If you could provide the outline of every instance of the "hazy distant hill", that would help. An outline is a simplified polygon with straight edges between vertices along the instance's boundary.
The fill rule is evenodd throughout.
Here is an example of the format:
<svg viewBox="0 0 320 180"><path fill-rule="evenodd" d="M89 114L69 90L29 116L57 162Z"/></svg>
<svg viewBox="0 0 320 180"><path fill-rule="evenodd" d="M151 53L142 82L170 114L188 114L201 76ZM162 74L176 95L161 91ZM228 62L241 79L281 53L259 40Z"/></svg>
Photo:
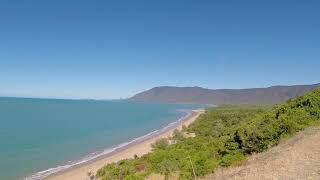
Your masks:
<svg viewBox="0 0 320 180"><path fill-rule="evenodd" d="M307 85L283 86L274 86L266 88L239 89L219 89L215 90L198 87L171 87L167 86L157 87L151 89L140 93L128 99L134 101L153 102L158 102L181 103L193 103L216 104L275 104L293 98L303 95L308 92L316 88L320 87L320 82L319 84Z"/></svg>

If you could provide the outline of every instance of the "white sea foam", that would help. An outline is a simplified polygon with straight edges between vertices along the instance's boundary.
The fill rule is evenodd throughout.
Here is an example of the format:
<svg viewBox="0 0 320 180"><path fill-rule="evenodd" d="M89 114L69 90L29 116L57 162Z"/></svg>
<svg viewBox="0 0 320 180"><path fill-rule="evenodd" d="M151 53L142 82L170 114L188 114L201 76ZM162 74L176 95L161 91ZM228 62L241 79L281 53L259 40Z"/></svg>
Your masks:
<svg viewBox="0 0 320 180"><path fill-rule="evenodd" d="M100 157L109 155L112 153L116 152L117 150L124 149L140 142L142 142L156 136L176 127L183 121L187 119L191 116L191 111L189 110L179 110L186 113L186 115L174 122L170 123L166 126L162 128L149 133L140 137L134 139L128 142L123 143L116 146L99 151L94 152L78 160L74 161L69 161L69 163L42 171L36 173L30 176L25 178L25 180L40 180L44 179L44 178L56 173L67 170L69 168L76 166L81 165L90 161L92 161Z"/></svg>

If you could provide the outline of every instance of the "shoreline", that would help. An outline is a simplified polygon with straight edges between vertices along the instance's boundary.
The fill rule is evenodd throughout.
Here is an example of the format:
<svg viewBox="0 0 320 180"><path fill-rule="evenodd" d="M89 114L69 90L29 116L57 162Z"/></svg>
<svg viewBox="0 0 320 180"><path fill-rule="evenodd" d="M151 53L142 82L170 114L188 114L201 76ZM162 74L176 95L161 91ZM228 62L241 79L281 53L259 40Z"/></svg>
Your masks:
<svg viewBox="0 0 320 180"><path fill-rule="evenodd" d="M152 150L151 146L156 140L167 137L172 135L173 131L176 129L181 130L184 125L187 126L197 119L199 115L205 111L202 109L197 110L188 110L186 115L178 120L169 124L163 128L152 132L140 137L134 139L129 142L123 143L115 147L105 150L107 152L101 152L104 153L85 161L82 160L75 164L71 165L61 166L63 169L59 169L55 172L46 175L45 173L53 169L50 169L43 171L43 175L39 174L26 178L35 179L62 180L66 179L71 180L87 179L87 173L90 172L96 173L98 169L102 168L105 164L116 162L123 159L129 159L134 157L134 155L138 155L139 157L148 153Z"/></svg>

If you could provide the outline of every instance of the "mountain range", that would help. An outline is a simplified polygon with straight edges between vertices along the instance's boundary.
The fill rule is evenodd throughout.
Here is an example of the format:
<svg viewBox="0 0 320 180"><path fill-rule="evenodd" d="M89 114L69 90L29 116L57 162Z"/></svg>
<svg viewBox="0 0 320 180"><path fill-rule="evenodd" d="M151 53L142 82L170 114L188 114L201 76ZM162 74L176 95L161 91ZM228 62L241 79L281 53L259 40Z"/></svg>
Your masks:
<svg viewBox="0 0 320 180"><path fill-rule="evenodd" d="M146 91L137 94L128 99L131 101L150 102L177 103L185 103L208 104L213 104L217 105L228 104L233 104L237 105L241 104L256 105L258 104L263 105L270 105L285 101L289 99L304 95L308 92L320 87L320 84L304 85L282 86L275 86L264 88L236 89L208 89L200 87L180 87L166 86L156 87Z"/></svg>

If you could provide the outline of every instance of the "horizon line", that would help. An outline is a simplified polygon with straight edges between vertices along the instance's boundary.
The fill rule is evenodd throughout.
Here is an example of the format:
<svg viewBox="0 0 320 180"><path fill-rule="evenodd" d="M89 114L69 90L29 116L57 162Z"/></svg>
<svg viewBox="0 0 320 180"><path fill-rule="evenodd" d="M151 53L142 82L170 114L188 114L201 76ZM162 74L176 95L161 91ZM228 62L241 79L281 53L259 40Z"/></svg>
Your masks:
<svg viewBox="0 0 320 180"><path fill-rule="evenodd" d="M0 98L16 98L35 99L43 99L62 100L83 100L102 101L110 101L125 100L129 99L134 96L138 94L155 88L166 87L171 88L169 87L184 88L201 88L209 90L237 90L256 89L260 89L276 87L281 87L300 86L308 86L319 85L320 83L313 83L309 84L298 84L278 85L273 85L261 87L237 88L210 88L198 86L176 86L168 85L156 86L146 89L148 90L143 90L139 92L138 92L133 95L129 97L111 98L99 98L81 97L77 98L67 97L63 97L37 96L24 96L4 95L0 95Z"/></svg>

